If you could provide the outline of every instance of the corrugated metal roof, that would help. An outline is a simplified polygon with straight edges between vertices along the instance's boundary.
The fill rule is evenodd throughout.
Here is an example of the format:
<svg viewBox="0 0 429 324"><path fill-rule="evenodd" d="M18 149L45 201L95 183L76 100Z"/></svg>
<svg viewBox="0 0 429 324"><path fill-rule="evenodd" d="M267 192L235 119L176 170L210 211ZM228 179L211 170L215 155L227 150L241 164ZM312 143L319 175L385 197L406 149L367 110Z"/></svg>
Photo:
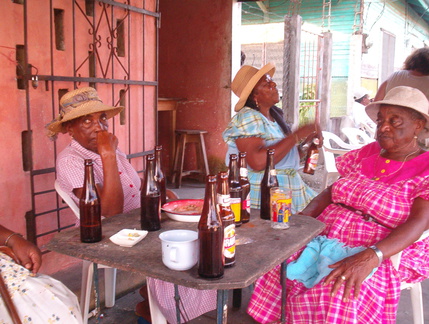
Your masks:
<svg viewBox="0 0 429 324"><path fill-rule="evenodd" d="M301 15L305 21L311 22L317 26L327 26L327 23L322 21L322 14L323 0L303 0L300 4L296 4L296 0L293 2L289 0L272 0L261 2L267 9L267 13L263 12L256 2L242 2L242 24L254 24L282 22L285 15L290 15L295 11ZM338 30L333 27L339 27L343 23L348 26L353 26L354 22L354 14L359 8L361 0L338 0L336 1L331 1L331 30ZM429 24L429 0L404 0L425 22ZM364 1L369 3L372 1ZM350 10L352 8L355 10Z"/></svg>

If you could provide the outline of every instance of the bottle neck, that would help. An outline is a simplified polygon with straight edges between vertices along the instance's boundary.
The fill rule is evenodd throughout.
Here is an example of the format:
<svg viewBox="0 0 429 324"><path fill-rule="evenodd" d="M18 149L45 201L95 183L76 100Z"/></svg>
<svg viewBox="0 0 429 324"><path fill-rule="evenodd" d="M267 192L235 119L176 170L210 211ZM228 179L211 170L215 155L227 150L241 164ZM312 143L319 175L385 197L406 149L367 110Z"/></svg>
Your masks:
<svg viewBox="0 0 429 324"><path fill-rule="evenodd" d="M274 155L272 154L268 154L267 157L267 169L273 169L274 167Z"/></svg>
<svg viewBox="0 0 429 324"><path fill-rule="evenodd" d="M239 176L237 160L232 160L229 165L229 177L228 177L230 182L233 181L238 182L239 180Z"/></svg>

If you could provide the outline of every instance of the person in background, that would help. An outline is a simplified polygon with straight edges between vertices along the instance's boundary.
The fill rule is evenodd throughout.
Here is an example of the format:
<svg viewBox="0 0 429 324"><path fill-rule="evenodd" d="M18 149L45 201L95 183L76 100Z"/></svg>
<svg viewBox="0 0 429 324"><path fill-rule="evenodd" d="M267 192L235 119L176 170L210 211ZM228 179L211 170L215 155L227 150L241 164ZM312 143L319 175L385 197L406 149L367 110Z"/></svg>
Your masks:
<svg viewBox="0 0 429 324"><path fill-rule="evenodd" d="M82 323L81 313L77 297L62 283L48 276L41 274L37 274L42 263L41 252L37 246L26 240L21 235L6 228L0 225L0 266L1 280L3 280L7 288L8 293L17 311L19 317L22 323L66 323L75 324ZM5 297L0 299L0 323L13 323L6 306Z"/></svg>
<svg viewBox="0 0 429 324"><path fill-rule="evenodd" d="M320 128L317 123L306 124L293 132L284 120L282 110L274 105L280 100L276 84L272 79L276 68L271 62L259 69L248 65L243 65L237 73L232 82L231 89L240 98L235 107L236 113L223 133L223 139L228 145L228 150L226 156L226 166L229 162L229 155L247 151L248 174L251 185L250 195L252 208L260 208L260 185L266 164L267 149L275 149L274 161L279 185L292 190L292 213L302 210L315 195L314 191L304 183L297 171L299 167L300 157L303 153L302 145L310 142L316 137L322 139ZM323 144L321 139L320 146Z"/></svg>
<svg viewBox="0 0 429 324"><path fill-rule="evenodd" d="M354 123L354 127L362 130L366 132L369 136L373 138L375 134L376 130L376 125L368 116L365 110L366 106L371 103L370 95L370 91L360 86L354 93L354 98L352 114L352 118Z"/></svg>
<svg viewBox="0 0 429 324"><path fill-rule="evenodd" d="M94 177L100 194L102 215L108 217L120 213L124 213L140 207L140 192L142 184L142 180L127 159L125 154L119 150L117 137L108 131L108 120L120 112L124 107L114 107L104 104L99 97L96 90L91 87L84 87L66 93L60 100L60 115L46 126L50 138L55 139L59 133L68 133L72 139L70 144L58 155L56 167L58 181L62 189L66 191L77 203L81 194L84 177L84 159L93 159ZM198 290L180 286L179 289L182 302L183 313L188 315L189 320L216 308L216 292ZM176 313L174 295L174 285L157 279L147 278L147 285L167 320L171 323L176 323ZM172 192L166 194L171 198Z"/></svg>
<svg viewBox="0 0 429 324"><path fill-rule="evenodd" d="M378 101L383 99L388 91L397 86L409 86L418 89L425 94L425 96L429 99L429 47L424 47L413 51L406 59L402 70L394 72L388 79L381 84L373 101Z"/></svg>
<svg viewBox="0 0 429 324"><path fill-rule="evenodd" d="M417 241L424 231L429 229L429 153L419 147L417 137L429 123L429 102L423 93L414 88L400 86L389 91L384 100L369 104L365 109L371 119L377 123L377 140L359 149L351 151L337 158L337 168L341 176L334 184L323 191L297 217L314 217L326 224L323 232L288 260L287 278L286 322L295 324L356 323L374 323L395 324L401 282L419 282L429 277L429 238ZM279 320L281 305L280 269L276 267L257 280L248 308L248 313L261 323L272 323ZM402 250L399 268L395 269L390 258Z"/></svg>

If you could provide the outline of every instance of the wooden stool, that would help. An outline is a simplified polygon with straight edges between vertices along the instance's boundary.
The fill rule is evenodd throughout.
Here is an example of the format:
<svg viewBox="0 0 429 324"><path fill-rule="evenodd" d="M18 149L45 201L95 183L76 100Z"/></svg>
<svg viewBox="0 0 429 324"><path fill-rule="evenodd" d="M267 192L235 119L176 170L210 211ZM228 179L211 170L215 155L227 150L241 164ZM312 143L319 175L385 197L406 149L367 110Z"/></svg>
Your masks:
<svg viewBox="0 0 429 324"><path fill-rule="evenodd" d="M177 142L172 175L172 183L176 185L176 189L181 187L182 177L189 175L192 173L197 173L202 174L206 176L209 174L209 170L204 138L204 134L208 131L200 130L176 130L175 132L177 136ZM196 143L197 163L197 170L190 170L184 171L183 169L185 156L186 146L189 143Z"/></svg>

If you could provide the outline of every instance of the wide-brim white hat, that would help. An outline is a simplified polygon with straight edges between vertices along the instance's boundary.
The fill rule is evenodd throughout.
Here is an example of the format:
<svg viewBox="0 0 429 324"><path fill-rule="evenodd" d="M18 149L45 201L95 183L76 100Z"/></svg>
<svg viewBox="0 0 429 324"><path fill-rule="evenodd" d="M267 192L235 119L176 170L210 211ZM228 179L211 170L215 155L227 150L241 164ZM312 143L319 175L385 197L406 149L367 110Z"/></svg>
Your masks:
<svg viewBox="0 0 429 324"><path fill-rule="evenodd" d="M235 95L239 96L239 100L235 106L235 111L237 112L243 108L250 94L255 86L262 76L268 73L272 77L275 72L275 67L273 63L268 63L260 69L247 65L243 65L237 73L233 80L231 84L231 88Z"/></svg>
<svg viewBox="0 0 429 324"><path fill-rule="evenodd" d="M406 86L399 86L394 88L393 88L388 92L383 100L378 101L371 103L367 105L365 110L368 115L373 121L377 121L377 115L379 111L381 105L392 105L404 107L412 109L418 112L424 116L426 120L425 130L421 133L419 137L424 138L429 136L427 129L429 126L429 102L426 96L418 89Z"/></svg>
<svg viewBox="0 0 429 324"><path fill-rule="evenodd" d="M50 132L49 136L53 137L57 134L66 132L64 125L65 122L87 115L98 112L106 112L107 118L111 118L121 112L125 108L121 106L114 107L103 103L97 93L96 89L89 87L84 87L69 92L62 96L60 100L60 111L59 116L46 125L47 130Z"/></svg>

